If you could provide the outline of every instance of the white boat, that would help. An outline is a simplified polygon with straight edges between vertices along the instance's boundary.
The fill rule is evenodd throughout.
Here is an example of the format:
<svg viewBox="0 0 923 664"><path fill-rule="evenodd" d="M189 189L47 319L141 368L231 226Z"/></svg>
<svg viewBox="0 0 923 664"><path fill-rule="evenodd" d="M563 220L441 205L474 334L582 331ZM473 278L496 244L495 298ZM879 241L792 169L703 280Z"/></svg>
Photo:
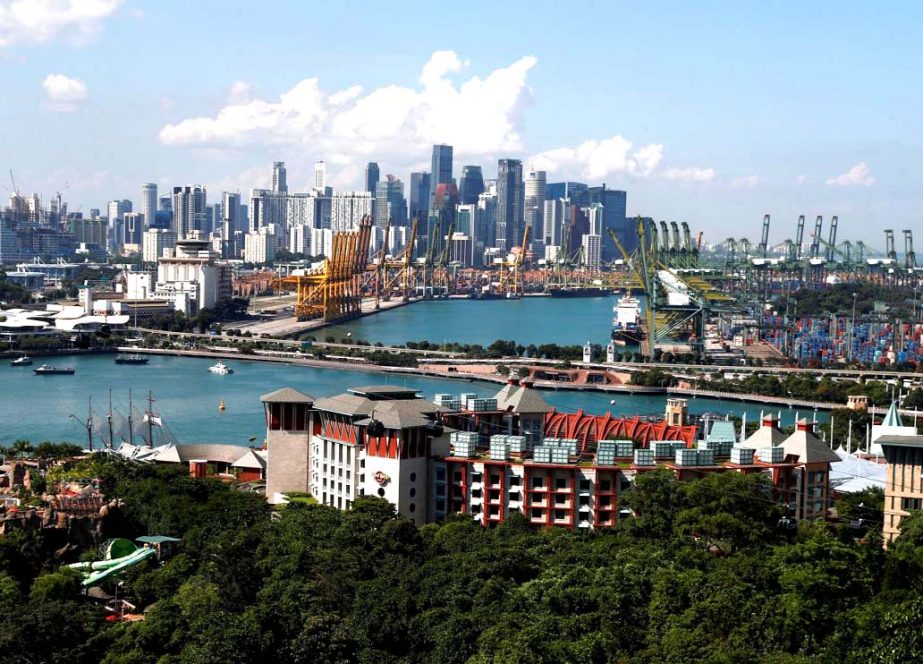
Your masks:
<svg viewBox="0 0 923 664"><path fill-rule="evenodd" d="M207 369L212 373L222 375L232 374L233 370L224 364L220 361Z"/></svg>
<svg viewBox="0 0 923 664"><path fill-rule="evenodd" d="M613 309L614 317L612 323L612 340L621 346L627 343L640 343L644 336L641 324L640 302L628 293L621 297Z"/></svg>

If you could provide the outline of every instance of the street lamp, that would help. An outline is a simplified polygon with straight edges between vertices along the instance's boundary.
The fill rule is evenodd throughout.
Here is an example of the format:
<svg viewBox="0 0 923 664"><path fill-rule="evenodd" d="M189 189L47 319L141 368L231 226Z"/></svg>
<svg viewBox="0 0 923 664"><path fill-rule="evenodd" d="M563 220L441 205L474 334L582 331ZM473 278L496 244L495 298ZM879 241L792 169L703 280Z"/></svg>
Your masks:
<svg viewBox="0 0 923 664"><path fill-rule="evenodd" d="M852 310L852 316L850 328L848 358L851 362L854 358L854 332L856 309L856 305L858 293L854 292L852 294L853 301Z"/></svg>

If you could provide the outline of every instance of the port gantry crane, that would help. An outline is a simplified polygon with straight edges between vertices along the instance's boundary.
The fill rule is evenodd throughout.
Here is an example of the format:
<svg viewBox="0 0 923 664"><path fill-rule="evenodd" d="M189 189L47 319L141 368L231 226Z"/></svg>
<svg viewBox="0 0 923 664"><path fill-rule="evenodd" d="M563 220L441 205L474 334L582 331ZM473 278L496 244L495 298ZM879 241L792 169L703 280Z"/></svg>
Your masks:
<svg viewBox="0 0 923 664"><path fill-rule="evenodd" d="M530 225L525 225L520 251L511 258L507 257L495 263L499 267L498 288L498 293L508 299L514 299L522 297L523 291L521 277L521 272L528 245L531 229Z"/></svg>
<svg viewBox="0 0 923 664"><path fill-rule="evenodd" d="M367 268L372 221L371 216L367 215L362 217L358 230L335 233L333 237L331 257L325 259L320 267L276 279L274 284L285 290L295 290L296 298L294 309L295 317L304 320L320 318L327 322L344 320L361 315L361 298L362 278Z"/></svg>
<svg viewBox="0 0 923 664"><path fill-rule="evenodd" d="M709 310L713 307L733 304L733 298L721 292L701 276L681 272L681 268L672 266L661 260L657 250L658 244L656 225L652 222L649 226L639 217L636 229L640 249L633 255L629 254L615 232L609 228L609 234L640 283L647 299L644 310L646 332L643 347L644 354L650 357L654 350L679 334L686 337L687 342L693 349L700 349L704 333L704 326ZM667 252L665 258L669 259L671 253Z"/></svg>

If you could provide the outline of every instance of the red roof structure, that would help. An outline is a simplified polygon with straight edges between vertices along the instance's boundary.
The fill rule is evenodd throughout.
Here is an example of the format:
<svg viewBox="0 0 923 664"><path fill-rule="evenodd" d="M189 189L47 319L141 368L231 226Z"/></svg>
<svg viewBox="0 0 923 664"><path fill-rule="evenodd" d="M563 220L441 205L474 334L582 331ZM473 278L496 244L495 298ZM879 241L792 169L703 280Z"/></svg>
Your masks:
<svg viewBox="0 0 923 664"><path fill-rule="evenodd" d="M668 426L665 420L655 422L643 421L638 417L628 418L615 418L609 412L602 416L587 414L580 410L575 413L560 413L553 410L544 416L544 437L577 439L579 452L592 452L598 440L630 439L640 443L644 448L648 447L651 441L682 440L689 448L694 445L697 429L696 425Z"/></svg>

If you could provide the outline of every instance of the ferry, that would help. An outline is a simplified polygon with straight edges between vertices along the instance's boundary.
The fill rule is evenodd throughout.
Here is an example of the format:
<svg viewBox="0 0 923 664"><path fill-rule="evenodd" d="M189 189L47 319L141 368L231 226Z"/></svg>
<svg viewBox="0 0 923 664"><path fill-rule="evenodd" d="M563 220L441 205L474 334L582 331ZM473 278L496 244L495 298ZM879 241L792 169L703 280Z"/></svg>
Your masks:
<svg viewBox="0 0 923 664"><path fill-rule="evenodd" d="M33 370L36 375L71 375L75 373L75 369L68 367L57 367L46 364L45 364Z"/></svg>
<svg viewBox="0 0 923 664"><path fill-rule="evenodd" d="M149 363L149 358L143 356L138 354L133 354L131 355L119 355L114 359L115 364L143 365Z"/></svg>
<svg viewBox="0 0 923 664"><path fill-rule="evenodd" d="M641 323L640 302L630 294L624 294L613 308L614 318L613 316L611 338L616 345L639 344L645 337Z"/></svg>
<svg viewBox="0 0 923 664"><path fill-rule="evenodd" d="M22 356L10 362L10 366L16 367L23 366L29 366L33 364L33 362L31 358L27 356Z"/></svg>
<svg viewBox="0 0 923 664"><path fill-rule="evenodd" d="M208 368L211 373L222 375L228 375L233 373L233 369L230 368L224 364L220 361Z"/></svg>

